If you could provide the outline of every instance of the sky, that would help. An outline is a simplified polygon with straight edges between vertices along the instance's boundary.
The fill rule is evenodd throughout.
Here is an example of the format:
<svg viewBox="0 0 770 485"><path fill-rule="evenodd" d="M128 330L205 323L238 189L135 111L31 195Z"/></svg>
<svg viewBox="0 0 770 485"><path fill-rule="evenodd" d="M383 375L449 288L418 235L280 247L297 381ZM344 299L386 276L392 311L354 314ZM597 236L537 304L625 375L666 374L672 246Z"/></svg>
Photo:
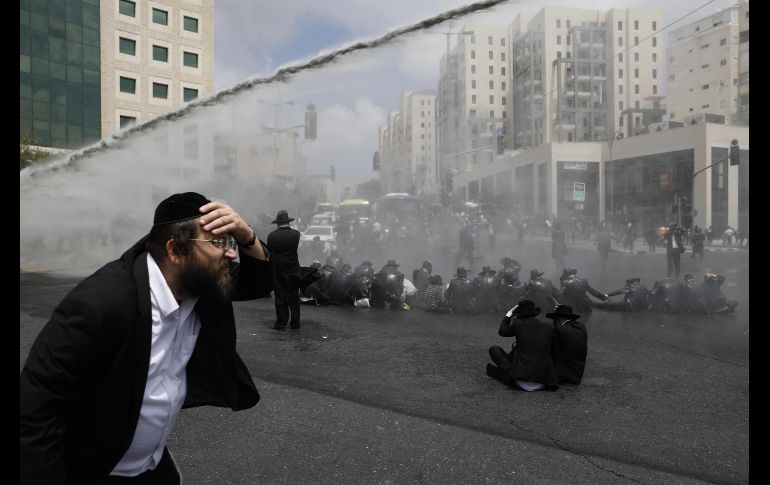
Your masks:
<svg viewBox="0 0 770 485"><path fill-rule="evenodd" d="M215 90L224 89L252 76L268 76L281 66L310 58L359 39L373 39L389 31L470 3L456 0L435 0L415 2L411 0L325 0L321 2L308 0L228 0L215 3ZM308 145L304 154L309 160L309 173L324 173L335 163L339 180L346 184L354 184L377 176L371 169L371 154L377 147L377 127L387 123L387 112L398 110L399 95L403 90L438 89L439 61L445 50L445 36L424 34L407 38L390 49L373 50L359 61L347 60L343 67L333 66L328 74L318 76L318 84L351 83L350 89L319 89L313 101L319 112L319 138L317 144ZM737 0L565 0L548 2L531 0L509 2L490 11L434 28L435 31L460 30L465 22L508 25L519 11L536 12L545 5L605 10L612 8L658 8L661 12L664 27L701 6L707 5L668 29L672 30L734 4ZM359 73L346 79L332 71L357 70L351 63L371 63L371 76ZM349 149L345 158L333 153L339 146L338 140L329 137L332 131L338 136L344 133ZM286 119L303 116L298 102L296 112L284 111ZM282 91L287 98L292 96L292 80Z"/></svg>

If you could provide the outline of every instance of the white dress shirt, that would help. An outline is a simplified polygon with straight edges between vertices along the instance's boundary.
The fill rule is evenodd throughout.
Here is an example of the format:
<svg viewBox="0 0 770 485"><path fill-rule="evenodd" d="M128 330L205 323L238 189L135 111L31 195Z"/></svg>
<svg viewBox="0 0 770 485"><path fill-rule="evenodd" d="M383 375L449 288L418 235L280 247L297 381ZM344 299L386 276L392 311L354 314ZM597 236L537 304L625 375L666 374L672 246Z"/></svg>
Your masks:
<svg viewBox="0 0 770 485"><path fill-rule="evenodd" d="M195 346L201 325L198 317L193 310L198 298L190 298L177 302L155 260L148 252L147 261L151 301L152 329L149 369L139 418L131 445L110 474L118 476L134 476L155 468L161 459L167 438L171 432L186 395L186 367Z"/></svg>

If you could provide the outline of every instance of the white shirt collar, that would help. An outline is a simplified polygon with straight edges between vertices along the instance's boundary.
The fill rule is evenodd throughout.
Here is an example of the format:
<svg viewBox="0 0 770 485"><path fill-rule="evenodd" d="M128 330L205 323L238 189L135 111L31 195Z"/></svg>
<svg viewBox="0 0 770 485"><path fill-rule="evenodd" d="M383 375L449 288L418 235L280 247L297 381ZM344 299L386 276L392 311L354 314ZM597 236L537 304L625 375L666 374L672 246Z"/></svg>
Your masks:
<svg viewBox="0 0 770 485"><path fill-rule="evenodd" d="M198 297L187 298L178 303L165 278L156 262L148 251L147 258L150 291L158 303L158 307L163 319L172 313L181 308L184 314L181 317L183 321L193 309Z"/></svg>

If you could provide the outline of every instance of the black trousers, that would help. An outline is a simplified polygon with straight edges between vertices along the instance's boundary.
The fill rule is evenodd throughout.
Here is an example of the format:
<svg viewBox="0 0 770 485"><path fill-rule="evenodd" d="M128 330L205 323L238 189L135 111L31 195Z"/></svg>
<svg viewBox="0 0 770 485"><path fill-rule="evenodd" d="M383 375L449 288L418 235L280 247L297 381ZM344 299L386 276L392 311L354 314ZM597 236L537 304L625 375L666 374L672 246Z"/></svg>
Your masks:
<svg viewBox="0 0 770 485"><path fill-rule="evenodd" d="M165 447L162 457L155 469L146 471L134 477L110 476L101 484L105 485L181 485L181 477L177 466L168 449Z"/></svg>
<svg viewBox="0 0 770 485"><path fill-rule="evenodd" d="M668 249L667 252L667 276L671 277L674 273L676 278L678 278L680 274L680 260L681 254L679 249Z"/></svg>
<svg viewBox="0 0 770 485"><path fill-rule="evenodd" d="M300 306L298 280L293 273L286 273L278 270L274 270L274 288L276 315L276 326L285 326L290 318L290 324L291 328L300 328Z"/></svg>

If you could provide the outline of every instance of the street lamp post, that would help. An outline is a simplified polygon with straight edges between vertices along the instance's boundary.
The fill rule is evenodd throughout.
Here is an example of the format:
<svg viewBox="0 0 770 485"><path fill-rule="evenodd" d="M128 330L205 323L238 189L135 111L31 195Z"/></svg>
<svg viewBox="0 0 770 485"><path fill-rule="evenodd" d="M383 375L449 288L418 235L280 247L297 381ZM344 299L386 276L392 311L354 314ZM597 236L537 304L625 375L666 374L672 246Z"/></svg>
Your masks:
<svg viewBox="0 0 770 485"><path fill-rule="evenodd" d="M614 167L611 167L610 174L610 212L614 219ZM612 162L612 151L613 145L615 140L622 137L622 130L615 130L610 136L607 141L609 150L609 162Z"/></svg>

